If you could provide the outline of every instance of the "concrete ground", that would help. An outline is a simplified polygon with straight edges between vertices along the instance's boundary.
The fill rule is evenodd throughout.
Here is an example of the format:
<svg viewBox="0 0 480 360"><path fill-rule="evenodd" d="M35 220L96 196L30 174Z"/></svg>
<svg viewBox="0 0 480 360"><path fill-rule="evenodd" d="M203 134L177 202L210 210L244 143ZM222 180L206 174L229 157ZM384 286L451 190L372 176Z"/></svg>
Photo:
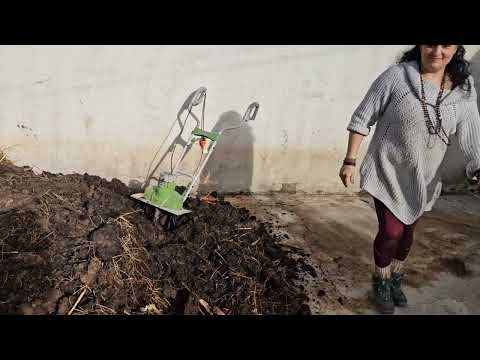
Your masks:
<svg viewBox="0 0 480 360"><path fill-rule="evenodd" d="M275 225L275 232L288 235L284 245L302 248L309 254L311 263L317 271L318 277L307 277L306 284L314 314L377 314L369 299L373 241L377 230L377 223L373 204L368 195L345 194L339 195L306 195L277 193L270 195L235 196L225 199L235 205L248 208L259 220L268 221ZM406 265L407 277L404 288L409 301L409 307L395 310L397 314L480 314L480 196L471 194L457 195L444 195L438 201L433 211L425 214L417 227L415 242Z"/></svg>

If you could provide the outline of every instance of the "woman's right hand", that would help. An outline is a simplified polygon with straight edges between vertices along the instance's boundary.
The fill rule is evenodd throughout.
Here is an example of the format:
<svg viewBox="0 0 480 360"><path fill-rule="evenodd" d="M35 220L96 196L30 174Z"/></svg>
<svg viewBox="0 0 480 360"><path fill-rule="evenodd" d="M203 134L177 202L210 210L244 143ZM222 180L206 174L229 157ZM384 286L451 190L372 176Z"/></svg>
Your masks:
<svg viewBox="0 0 480 360"><path fill-rule="evenodd" d="M348 187L348 183L349 183L353 185L354 183L354 178L355 166L351 165L342 165L339 175L345 187Z"/></svg>

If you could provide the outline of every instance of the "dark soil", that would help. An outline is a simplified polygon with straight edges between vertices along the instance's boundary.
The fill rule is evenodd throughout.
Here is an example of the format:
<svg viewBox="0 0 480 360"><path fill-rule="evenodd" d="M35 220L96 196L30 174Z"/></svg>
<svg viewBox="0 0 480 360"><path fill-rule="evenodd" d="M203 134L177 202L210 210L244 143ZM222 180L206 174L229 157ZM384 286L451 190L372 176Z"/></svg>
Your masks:
<svg viewBox="0 0 480 360"><path fill-rule="evenodd" d="M176 231L168 232L150 220L147 209L129 198L130 190L119 180L108 181L97 176L76 174L68 175L45 173L36 176L29 168L20 168L4 160L0 165L0 313L21 314L288 314L310 314L307 300L301 281L304 275L316 276L315 270L305 263L305 255L294 249L281 246L280 240L271 234L270 225L258 222L246 209L237 208L219 198L216 203L202 201L197 198L189 199L185 206L194 212L181 217Z"/></svg>
<svg viewBox="0 0 480 360"><path fill-rule="evenodd" d="M459 257L447 257L449 258L444 258L440 259L441 263L446 267L449 272L458 277L467 277L472 274L471 273L467 268L464 259L463 259Z"/></svg>

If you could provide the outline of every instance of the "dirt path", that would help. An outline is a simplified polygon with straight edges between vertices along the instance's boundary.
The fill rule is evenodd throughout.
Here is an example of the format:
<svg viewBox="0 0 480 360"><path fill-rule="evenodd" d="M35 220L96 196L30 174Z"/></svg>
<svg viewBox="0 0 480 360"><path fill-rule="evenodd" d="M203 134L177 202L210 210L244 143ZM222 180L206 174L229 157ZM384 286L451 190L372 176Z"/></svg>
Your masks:
<svg viewBox="0 0 480 360"><path fill-rule="evenodd" d="M235 204L245 206L260 218L273 222L277 232L288 234L288 244L307 250L311 254L312 264L317 270L319 277L309 279L307 288L310 295L310 302L314 313L331 314L376 314L369 301L372 247L377 228L375 213L369 197L352 195L317 195L313 196L280 194L270 196L234 197L229 200ZM410 300L410 306L405 309L398 309L396 314L480 314L480 294L472 289L479 289L480 282L480 199L471 195L446 195L439 200L434 210L426 215L418 225L415 243L406 267L407 275L405 290Z"/></svg>

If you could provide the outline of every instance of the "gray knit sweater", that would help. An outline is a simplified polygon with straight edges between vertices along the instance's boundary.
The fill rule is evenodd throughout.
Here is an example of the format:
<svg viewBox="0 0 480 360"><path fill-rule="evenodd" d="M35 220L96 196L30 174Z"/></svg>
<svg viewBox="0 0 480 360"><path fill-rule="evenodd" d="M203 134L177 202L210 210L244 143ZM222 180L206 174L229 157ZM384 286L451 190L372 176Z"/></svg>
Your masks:
<svg viewBox="0 0 480 360"><path fill-rule="evenodd" d="M408 62L392 66L380 75L374 82L353 115L347 129L367 136L372 126L377 125L360 169L360 187L384 203L399 220L408 225L412 224L426 211L430 211L441 192L442 185L440 167L448 147L437 135L430 135L427 128L420 100L421 89L419 68L416 62ZM471 91L464 90L459 87L444 93L440 107L443 126L450 139L457 135L460 148L467 161L466 176L472 179L474 172L480 169L480 117L477 106L473 78L470 76ZM424 80L426 101L431 120L436 125L434 107L440 88L430 81Z"/></svg>

